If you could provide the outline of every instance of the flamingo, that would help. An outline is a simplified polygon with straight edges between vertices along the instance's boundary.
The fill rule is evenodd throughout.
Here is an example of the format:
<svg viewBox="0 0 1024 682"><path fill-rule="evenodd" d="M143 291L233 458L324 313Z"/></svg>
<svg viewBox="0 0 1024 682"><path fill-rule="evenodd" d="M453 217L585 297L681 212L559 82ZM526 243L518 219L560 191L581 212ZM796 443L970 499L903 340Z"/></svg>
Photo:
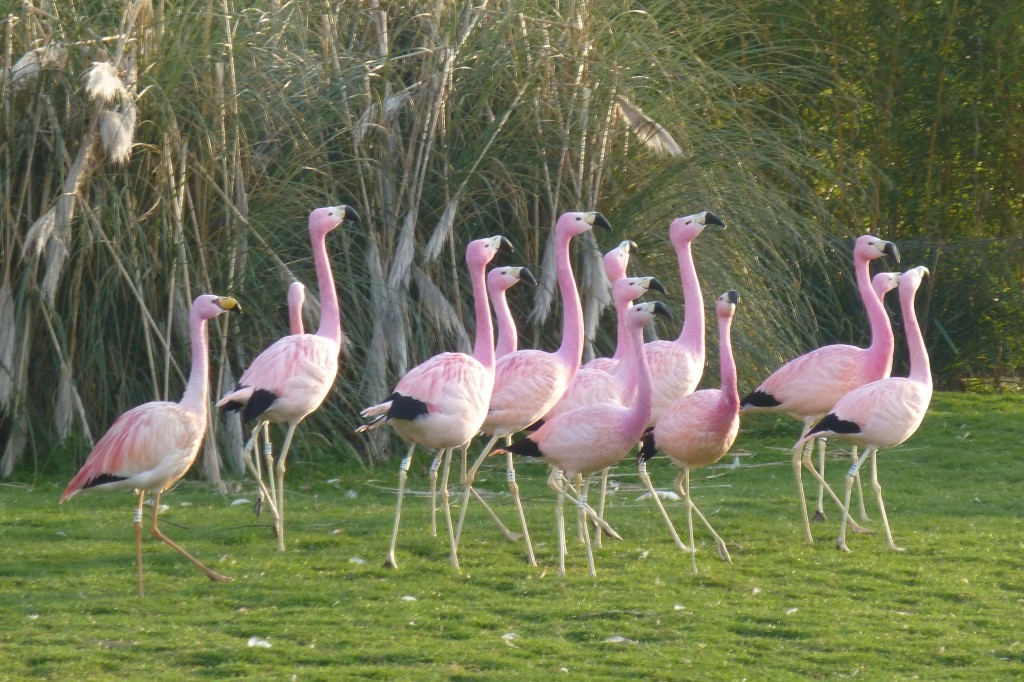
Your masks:
<svg viewBox="0 0 1024 682"><path fill-rule="evenodd" d="M524 281L533 286L537 286L537 281L531 271L524 267L501 267L492 269L488 274L487 281L488 290L495 313L497 331L495 345L495 356L497 360L518 350L517 328L508 303L506 291L520 281Z"/></svg>
<svg viewBox="0 0 1024 682"><path fill-rule="evenodd" d="M808 429L829 411L842 396L860 386L888 375L891 370L894 339L882 302L872 289L868 262L888 254L899 260L899 253L895 244L870 235L863 235L855 241L853 252L854 269L858 290L868 315L872 340L868 348L839 344L821 347L794 359L779 368L756 389L741 400L741 413L764 411L782 412L804 422L799 448L794 448L792 465L797 484L806 540L813 543L801 474L802 465L808 470L837 504L841 503L811 463L812 440L805 440ZM819 459L823 460L825 443L819 439ZM857 533L865 530L850 519Z"/></svg>
<svg viewBox="0 0 1024 682"><path fill-rule="evenodd" d="M555 225L555 244L556 276L563 304L562 343L556 352L526 349L507 354L497 361L493 391L481 430L491 437L466 477L459 526L461 533L475 475L499 438L508 437L529 426L545 415L560 397L580 366L584 340L582 307L570 260L570 242L573 237L588 231L596 225L609 230L611 226L601 212L567 212L560 216ZM514 468L509 457L507 479L520 519L529 565L536 564L518 492ZM453 545L449 560L452 567L458 569L458 538Z"/></svg>
<svg viewBox="0 0 1024 682"><path fill-rule="evenodd" d="M310 213L308 224L321 301L321 322L316 334L294 334L281 338L257 356L241 376L237 387L219 400L216 406L225 411L241 410L244 422L256 421L242 458L257 481L260 497L270 500L278 551L285 551L284 524L284 480L286 460L296 427L304 418L317 409L326 397L337 375L342 332L339 304L326 248L326 235L347 220L358 222L359 218L353 207L343 205L315 209ZM270 486L269 492L254 462L258 456L254 450L258 435L267 423L284 423L288 426L281 454L277 462L275 480L268 436L264 455L267 463Z"/></svg>
<svg viewBox="0 0 1024 682"><path fill-rule="evenodd" d="M398 568L395 554L404 492L413 453L417 444L440 451L431 470L432 476L436 474L437 463L443 456L449 464L452 450L468 443L480 429L485 419L494 381L495 361L494 336L485 282L485 269L503 244L512 245L503 236L474 240L467 246L466 259L472 284L476 322L474 351L472 356L463 353L447 352L436 355L410 370L397 384L394 391L384 402L364 409L360 416L371 421L355 430L360 433L389 424L410 446L400 465L397 503L391 540L384 567ZM445 506L450 544L454 547L454 533L447 499ZM448 465L441 487L446 498Z"/></svg>
<svg viewBox="0 0 1024 682"><path fill-rule="evenodd" d="M689 542L693 573L697 574L696 555L693 528L694 512L714 538L719 555L725 561L731 564L731 558L724 542L693 502L689 484L689 469L712 465L724 456L735 441L739 428L739 399L737 387L737 373L730 340L731 325L739 299L738 291L730 290L719 297L716 308L720 340L721 388L700 390L681 397L669 405L652 430L645 434L638 463L640 477L660 511L677 546L684 551L688 550L680 539L647 473L646 463L659 449L666 453L680 471L673 484L679 496L686 499Z"/></svg>
<svg viewBox="0 0 1024 682"><path fill-rule="evenodd" d="M872 464L872 482L884 527L888 549L899 552L906 551L894 544L877 477L877 451L900 445L914 434L922 422L930 403L933 387L927 351L914 307L915 297L924 277L930 273L926 267L918 266L902 274L899 283L899 296L906 332L910 363L908 377L890 377L869 383L850 392L837 401L831 411L810 428L804 439L808 440L818 437L836 437L863 447L863 452L850 468L845 478L845 499L837 546L843 551L850 552L845 539L852 485L856 473L869 456Z"/></svg>
<svg viewBox="0 0 1024 682"><path fill-rule="evenodd" d="M631 333L628 355L623 361L637 378L636 398L630 406L608 403L586 406L562 414L545 423L536 431L503 450L513 454L540 458L553 468L547 483L558 493L556 512L559 542L559 574L565 576L565 556L564 503L568 482L577 476L602 470L619 462L640 439L647 426L653 406L651 373L643 348L643 327L658 314L670 316L666 306L661 301L636 304L626 313ZM596 576L588 524L582 523L590 576ZM582 521L585 510L586 497L584 488L577 503Z"/></svg>
<svg viewBox="0 0 1024 682"><path fill-rule="evenodd" d="M657 340L647 343L645 347L654 382L654 405L650 425L655 424L669 404L677 398L692 392L700 381L705 361L704 327L705 323L702 295L692 256L692 243L708 224L725 227L724 222L709 210L676 219L669 226L669 235L677 254L685 305L684 320L679 337L675 341Z"/></svg>
<svg viewBox="0 0 1024 682"><path fill-rule="evenodd" d="M241 311L236 299L211 295L201 295L194 300L189 317L192 365L188 382L180 402L149 402L131 409L120 416L93 448L82 468L62 493L60 504L86 489L107 490L134 489L138 494L138 503L134 514L138 591L138 596L143 597L142 520L145 492L153 492L151 523L152 535L172 547L214 581L228 581L232 579L210 569L161 532L157 525L161 495L186 473L195 460L208 424L208 355L207 320L230 310Z"/></svg>

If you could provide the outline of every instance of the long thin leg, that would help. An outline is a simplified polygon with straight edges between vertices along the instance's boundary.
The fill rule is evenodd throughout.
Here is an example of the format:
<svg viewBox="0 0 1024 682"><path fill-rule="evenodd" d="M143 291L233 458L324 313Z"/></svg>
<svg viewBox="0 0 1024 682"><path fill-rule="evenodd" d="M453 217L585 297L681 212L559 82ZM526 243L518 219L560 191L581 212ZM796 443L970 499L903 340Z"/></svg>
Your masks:
<svg viewBox="0 0 1024 682"><path fill-rule="evenodd" d="M799 441L794 447L792 458L792 466L797 486L803 525L805 532L805 538L808 543L813 543L813 537L810 527L804 490L802 479L803 460L806 458L809 463L810 459L807 450L808 445ZM813 439L810 445L813 446ZM824 480L819 476L820 481ZM813 464L811 468L813 471Z"/></svg>
<svg viewBox="0 0 1024 682"><path fill-rule="evenodd" d="M866 511L860 472L858 471L856 475L856 482L860 517L862 521L870 521ZM856 461L858 454L857 446L852 446L851 453L851 464Z"/></svg>
<svg viewBox="0 0 1024 682"><path fill-rule="evenodd" d="M564 521L564 503L566 495L565 489L567 485L567 481L563 481L558 487L558 495L556 507L556 521L559 543L559 575L563 576L566 574L565 567L565 560L567 551L566 544ZM555 476L565 479L560 469Z"/></svg>
<svg viewBox="0 0 1024 682"><path fill-rule="evenodd" d="M401 461L399 473L399 482L395 515L392 534L388 553L384 563L384 567L391 568L399 568L395 556L395 551L400 523L400 518L404 492L415 444L411 444L406 455Z"/></svg>
<svg viewBox="0 0 1024 682"><path fill-rule="evenodd" d="M262 501L260 505L262 508L262 503L266 503L271 507L272 515L276 519L276 498L272 496L263 481L259 465L259 454L257 453L258 437L262 427L262 423L256 425L253 430L250 439L246 445L243 454L243 461L256 482L258 487L258 493L259 497Z"/></svg>
<svg viewBox="0 0 1024 682"><path fill-rule="evenodd" d="M465 473L463 498L456 532L455 533L455 544L452 549L450 561L457 563L457 557L458 545L460 541L463 528L473 489L472 485L479 470L483 463L489 455L499 436L494 434L488 441L481 452L479 456L470 469Z"/></svg>
<svg viewBox="0 0 1024 682"><path fill-rule="evenodd" d="M450 506L450 499L448 485L450 473L451 463L455 448L448 448L445 455L443 471L441 482L441 493L445 514L446 526L448 533L450 552L450 559L454 559L451 566L457 571L461 571L457 558L454 553L456 540L455 542L454 528Z"/></svg>
<svg viewBox="0 0 1024 682"><path fill-rule="evenodd" d="M576 484L580 491L577 501L578 506L581 502L585 508L587 494L590 481L589 477L585 480L581 473L575 477ZM586 516L581 514L577 519L577 529L578 541L582 543L584 540L584 527L586 524Z"/></svg>
<svg viewBox="0 0 1024 682"><path fill-rule="evenodd" d="M689 551L687 547L680 538L663 504L660 499L647 471L646 461L641 461L638 465L638 471L641 482L642 481L668 527L671 535L677 547L682 551Z"/></svg>
<svg viewBox="0 0 1024 682"><path fill-rule="evenodd" d="M134 513L134 518L133 522L136 545L138 592L140 598L144 596L143 583L142 542L142 522L144 499L146 491L140 489L137 508Z"/></svg>
<svg viewBox="0 0 1024 682"><path fill-rule="evenodd" d="M510 492L512 494L513 502L520 520L522 535L526 547L528 563L531 567L537 565L521 499L514 466L513 457L512 453L506 453L507 457L507 480ZM507 445L511 443L511 437L507 437Z"/></svg>
<svg viewBox="0 0 1024 682"><path fill-rule="evenodd" d="M813 520L817 522L828 520L823 510L824 488L819 483L817 495L816 507ZM826 438L818 438L819 472L822 478L825 479L826 451Z"/></svg>
<svg viewBox="0 0 1024 682"><path fill-rule="evenodd" d="M904 552L905 548L899 547L894 543L882 497L882 490L877 475L877 449L872 449L871 457L872 469L871 484L875 493L886 536L887 546L892 550L898 552Z"/></svg>
<svg viewBox="0 0 1024 682"><path fill-rule="evenodd" d="M622 540L622 538L605 520L601 518L593 508L588 504L585 508L587 515L594 524L602 528L605 533L617 540ZM576 503L579 499L579 494L563 477L555 483L558 485L564 484L565 491L567 498ZM549 478L549 486L551 485Z"/></svg>
<svg viewBox="0 0 1024 682"><path fill-rule="evenodd" d="M716 545L716 550L720 558L731 565L732 563L727 547L724 541L714 529L705 516L693 502L690 494L689 473L688 468L685 482L686 486L685 491L680 494L685 494L688 502L688 511L696 515L712 536ZM694 542L691 537L691 544Z"/></svg>
<svg viewBox="0 0 1024 682"><path fill-rule="evenodd" d="M591 476L588 476L583 486L581 495L577 504L579 523L581 527L587 556L589 573L592 577L596 577L596 567L595 567L588 521L586 515L586 497L590 482Z"/></svg>
<svg viewBox="0 0 1024 682"><path fill-rule="evenodd" d="M437 486L438 470L445 454L445 449L440 449L432 462L429 472L429 477L431 493L431 537L437 537L437 525L436 521L437 507Z"/></svg>
<svg viewBox="0 0 1024 682"><path fill-rule="evenodd" d="M864 451L856 462L852 464L845 478L845 503L842 505L843 517L837 540L837 547L844 552L850 552L845 540L847 521L850 520L849 506L854 478L867 457L871 456L875 449L870 447Z"/></svg>
<svg viewBox="0 0 1024 682"><path fill-rule="evenodd" d="M609 477L610 473L610 467L602 470L600 493L597 514L603 518L605 514L606 501ZM603 530L598 525L595 530L595 534L594 545L599 548L602 547Z"/></svg>
<svg viewBox="0 0 1024 682"><path fill-rule="evenodd" d="M199 561L180 546L166 536L158 529L157 524L159 509L160 492L153 492L153 502L151 532L153 536L161 540L177 551L201 570L213 581L226 582L231 582L231 578L218 573L214 571Z"/></svg>
<svg viewBox="0 0 1024 682"><path fill-rule="evenodd" d="M272 442L270 435L270 427L269 422L263 422L263 434L264 438L263 449L263 459L266 463L270 492L272 496L272 501L271 508L276 510L277 495L276 486L273 473L274 471L274 466ZM260 460L256 454L258 450L258 443L254 443L254 457L257 467L257 472L262 479L262 473L259 468ZM274 528L275 536L277 532L276 515L272 514L275 522ZM257 503L261 505L263 501L258 496Z"/></svg>
<svg viewBox="0 0 1024 682"><path fill-rule="evenodd" d="M286 468L286 460L288 456L294 433L297 424L289 424L280 457L277 462L276 473L277 482L276 489L277 506L275 519L277 530L277 547L279 551L285 551L284 525L285 498L284 479Z"/></svg>
<svg viewBox="0 0 1024 682"><path fill-rule="evenodd" d="M805 452L805 456L803 459L803 466L818 480L835 504L841 508L844 508L844 504L832 490L825 480L821 478L817 471L813 466L808 452ZM860 534L872 534L872 531L862 526L853 520L852 516L847 515L847 522L853 532Z"/></svg>

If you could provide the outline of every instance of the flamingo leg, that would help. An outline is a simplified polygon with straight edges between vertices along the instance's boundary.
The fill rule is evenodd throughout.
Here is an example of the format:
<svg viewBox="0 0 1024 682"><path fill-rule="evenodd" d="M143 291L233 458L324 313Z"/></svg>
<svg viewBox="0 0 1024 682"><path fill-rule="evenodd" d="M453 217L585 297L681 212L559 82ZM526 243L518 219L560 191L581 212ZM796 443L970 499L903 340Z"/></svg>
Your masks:
<svg viewBox="0 0 1024 682"><path fill-rule="evenodd" d="M437 525L436 521L437 507L437 481L439 468L445 453L445 449L440 449L432 462L429 472L429 477L431 493L431 537L437 537Z"/></svg>
<svg viewBox="0 0 1024 682"><path fill-rule="evenodd" d="M897 552L904 552L905 548L900 547L896 545L893 540L882 497L882 489L877 477L877 449L872 449L871 456L872 469L871 484L875 493L886 536L887 544L888 548Z"/></svg>
<svg viewBox="0 0 1024 682"><path fill-rule="evenodd" d="M697 575L696 554L692 517L693 515L693 506L692 501L689 495L689 478L688 467L684 466L675 479L674 486L678 494L686 500L688 530L688 534L693 574Z"/></svg>
<svg viewBox="0 0 1024 682"><path fill-rule="evenodd" d="M263 448L263 458L267 472L267 481L269 485L270 507L273 524L272 528L274 536L280 542L280 517L281 511L279 501L279 494L274 474L274 464L272 444L269 432L269 423L264 422L264 432L265 436ZM260 460L256 454L258 447L258 443L254 447L254 456L258 469Z"/></svg>
<svg viewBox="0 0 1024 682"><path fill-rule="evenodd" d="M586 497L590 482L592 476L588 476L583 486L579 500L577 503L579 524L582 530L588 562L589 575L596 578L596 570L594 562L593 552L588 521L586 513Z"/></svg>
<svg viewBox="0 0 1024 682"><path fill-rule="evenodd" d="M389 568L399 568L395 556L395 551L399 529L402 504L408 473L415 445L416 444L412 444L400 465L399 476L399 482L395 516L390 544L387 556L384 563L384 567Z"/></svg>
<svg viewBox="0 0 1024 682"><path fill-rule="evenodd" d="M140 598L144 596L143 585L142 543L142 520L145 491L140 489L137 508L134 513L133 523L136 547L138 594Z"/></svg>
<svg viewBox="0 0 1024 682"><path fill-rule="evenodd" d="M284 506L285 500L284 479L286 468L286 460L288 456L294 433L297 424L293 423L288 426L281 454L277 462L276 472L277 484L276 488L277 502L276 516L278 549L280 551L285 551L284 528ZM268 478L270 473L268 470Z"/></svg>
<svg viewBox="0 0 1024 682"><path fill-rule="evenodd" d="M259 433L262 428L262 424L257 424L243 452L243 461L256 482L258 487L258 500L259 508L262 509L262 503L265 502L269 504L273 515L276 504L275 497L271 496L266 486L263 481L259 463L259 456L256 451Z"/></svg>
<svg viewBox="0 0 1024 682"><path fill-rule="evenodd" d="M605 510L608 484L610 473L610 468L605 468L602 472L599 502L597 510L598 515L603 518L605 514ZM596 526L595 531L594 545L599 548L602 547L603 532L600 526Z"/></svg>
<svg viewBox="0 0 1024 682"><path fill-rule="evenodd" d="M590 481L589 477L585 480L581 473L575 477L576 484L580 491L577 501L578 505L582 504L585 509L586 505L586 499ZM582 543L584 540L584 527L586 524L586 518L585 514L580 514L577 519L577 529L578 541Z"/></svg>
<svg viewBox="0 0 1024 682"><path fill-rule="evenodd" d="M813 543L813 537L810 527L804 490L802 479L802 471L805 459L812 471L816 474L810 461L809 453L807 451L808 445L799 442L794 448L792 459L792 466L797 486L803 525L805 533L805 538L808 543ZM819 476L820 481L824 480ZM810 446L813 447L813 441Z"/></svg>
<svg viewBox="0 0 1024 682"><path fill-rule="evenodd" d="M553 476L556 480L558 495L555 512L557 529L559 542L559 575L563 576L566 574L565 569L565 560L567 551L566 546L564 519L564 501L565 503L567 481L563 482L557 480L564 478L562 471L556 469Z"/></svg>
<svg viewBox="0 0 1024 682"><path fill-rule="evenodd" d="M859 470L856 476L857 491L859 507L859 513L862 521L870 521L866 511L860 473ZM851 464L856 461L858 455L857 446L852 446L851 453Z"/></svg>
<svg viewBox="0 0 1024 682"><path fill-rule="evenodd" d="M489 455L499 436L494 434L486 444L477 459L463 477L464 487L462 506L460 512L459 519L455 536L455 543L453 546L450 561L457 562L457 552L463 528L473 489L472 485L479 470L483 463Z"/></svg>
<svg viewBox="0 0 1024 682"><path fill-rule="evenodd" d="M602 528L605 533L617 540L622 540L622 538L605 520L601 518L593 508L588 504L585 508L587 515L594 524ZM578 502L578 494L571 484L565 481L563 476L562 482L565 482L566 495L572 502ZM560 486L561 482L556 482ZM549 486L551 485L549 478ZM557 491L559 489L553 488Z"/></svg>
<svg viewBox="0 0 1024 682"><path fill-rule="evenodd" d="M694 513L703 524L712 536L716 544L716 550L720 558L731 565L732 563L727 547L724 541L714 529L704 515L694 503L690 494L689 477L689 470L687 469L685 494L688 502L688 509ZM693 541L691 537L691 546Z"/></svg>
<svg viewBox="0 0 1024 682"><path fill-rule="evenodd" d="M448 485L452 458L454 453L454 448L448 448L445 455L443 472L441 482L441 495L444 506L446 525L449 539L450 555L450 563L455 570L461 572L455 551L455 543L456 543L450 505L450 499Z"/></svg>
<svg viewBox="0 0 1024 682"><path fill-rule="evenodd" d="M689 551L688 547L681 540L669 516L654 487L648 472L647 471L647 461L641 461L638 465L638 471L640 479L644 484L668 527L671 535L677 547L682 551Z"/></svg>
<svg viewBox="0 0 1024 682"><path fill-rule="evenodd" d="M533 566L537 565L520 495L514 467L513 456L511 453L507 453L507 480L510 492L512 494L513 502L520 520L522 531L522 536L526 546L528 565ZM511 444L511 436L506 438L507 444Z"/></svg>
<svg viewBox="0 0 1024 682"><path fill-rule="evenodd" d="M825 490L829 495L833 502L838 505L841 509L846 508L844 504L832 490L825 480L821 478L811 461L809 452L805 452L805 456L803 460L804 467L818 480L819 484L823 485ZM852 517L847 514L846 523L850 524L850 528L854 533L863 534L870 534L873 532L854 521Z"/></svg>
<svg viewBox="0 0 1024 682"><path fill-rule="evenodd" d="M824 495L824 488L819 483L817 495L816 507L813 519L816 523L827 520L823 507ZM819 472L822 478L825 479L826 451L826 438L818 438L817 441L818 446Z"/></svg>
<svg viewBox="0 0 1024 682"><path fill-rule="evenodd" d="M154 492L153 497L153 506L152 513L151 534L173 548L207 575L211 580L221 582L230 582L232 578L225 576L214 571L202 563L173 541L162 533L158 528L157 524L159 509L160 492Z"/></svg>
<svg viewBox="0 0 1024 682"><path fill-rule="evenodd" d="M854 479L859 469L863 463L873 452L874 448L868 447L860 456L857 461L852 464L845 478L845 502L843 506L843 518L837 540L837 548L845 552L850 552L845 540L846 529L847 521L850 520L849 506Z"/></svg>

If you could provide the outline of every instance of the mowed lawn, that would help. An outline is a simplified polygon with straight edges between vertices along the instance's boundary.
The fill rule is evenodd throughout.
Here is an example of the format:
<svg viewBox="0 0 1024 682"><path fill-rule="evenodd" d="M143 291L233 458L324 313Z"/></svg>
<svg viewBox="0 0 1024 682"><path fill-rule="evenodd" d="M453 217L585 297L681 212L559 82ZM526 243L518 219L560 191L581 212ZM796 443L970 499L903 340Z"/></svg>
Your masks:
<svg viewBox="0 0 1024 682"><path fill-rule="evenodd" d="M652 502L644 499L632 459L616 468L606 519L624 536L596 550L597 578L589 577L572 507L566 507L570 548L567 577L558 576L553 494L545 487L546 465L521 461L518 470L540 567L527 567L521 546L503 539L478 505L471 506L462 545L462 575L448 567L443 515L438 515L440 537L431 537L425 453L414 460L398 549L399 570L382 568L393 517L398 462L371 471L355 465L325 471L312 453L297 451L289 472L287 553L275 552L267 518L255 521L252 510L253 485L238 476L225 496L192 479L164 496L163 531L234 582L213 584L171 549L145 536L146 597L136 598L131 494L82 494L61 507L56 503L68 478L0 485L0 679L121 680L239 679L308 680L389 679L444 680L630 679L663 680L922 679L1024 679L1024 397L938 394L920 432L901 448L879 455L880 477L895 541L907 549L901 555L886 548L871 488L864 486L874 536L849 535L850 555L834 549L840 511L831 504L811 546L803 538L789 454L799 424L765 415L747 419L732 455L716 467L693 472L693 498L729 545L733 566L720 561L704 528L696 528L699 575L692 575L689 556L676 549ZM508 524L514 519L501 457L492 459L477 484ZM661 455L648 466L657 487L669 490L675 471ZM827 477L841 496L846 465L836 442ZM684 503L665 500L685 539ZM452 485L453 506L461 500L459 487ZM809 499L816 488L805 475Z"/></svg>

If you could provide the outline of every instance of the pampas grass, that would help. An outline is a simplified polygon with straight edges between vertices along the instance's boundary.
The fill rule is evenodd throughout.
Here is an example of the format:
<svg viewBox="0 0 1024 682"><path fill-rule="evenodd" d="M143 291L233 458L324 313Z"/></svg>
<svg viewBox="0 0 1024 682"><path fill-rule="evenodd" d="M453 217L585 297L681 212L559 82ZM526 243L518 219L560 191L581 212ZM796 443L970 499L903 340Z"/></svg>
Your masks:
<svg viewBox="0 0 1024 682"><path fill-rule="evenodd" d="M94 62L91 68L86 72L86 92L90 99L105 103L128 98L128 93L123 82L118 74L116 67L108 61Z"/></svg>

